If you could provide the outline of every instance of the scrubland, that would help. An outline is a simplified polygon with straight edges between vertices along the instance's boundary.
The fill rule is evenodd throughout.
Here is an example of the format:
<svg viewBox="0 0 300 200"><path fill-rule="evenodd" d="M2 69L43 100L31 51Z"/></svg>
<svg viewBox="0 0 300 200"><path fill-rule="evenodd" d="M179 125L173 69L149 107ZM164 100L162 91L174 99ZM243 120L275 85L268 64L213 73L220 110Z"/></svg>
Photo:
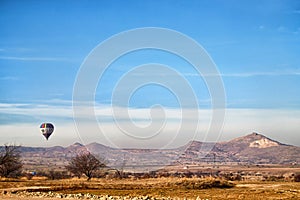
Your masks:
<svg viewBox="0 0 300 200"><path fill-rule="evenodd" d="M62 198L71 199L159 199L234 199L300 199L300 182L280 181L229 181L222 179L209 177L205 178L174 178L170 177L166 178L129 179L94 179L87 181L84 179L73 179L49 180L42 178L35 177L30 180L22 179L1 179L0 184L1 192L0 199L36 199L34 198L52 199Z"/></svg>

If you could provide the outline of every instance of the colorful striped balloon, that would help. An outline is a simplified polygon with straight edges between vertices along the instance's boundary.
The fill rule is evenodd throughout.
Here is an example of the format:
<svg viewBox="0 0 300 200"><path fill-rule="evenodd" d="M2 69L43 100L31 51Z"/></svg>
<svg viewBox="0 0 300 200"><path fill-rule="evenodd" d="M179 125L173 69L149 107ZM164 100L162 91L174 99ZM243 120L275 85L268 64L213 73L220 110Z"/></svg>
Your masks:
<svg viewBox="0 0 300 200"><path fill-rule="evenodd" d="M53 124L49 123L42 123L40 126L40 130L46 139L48 140L49 136L50 137L54 130L54 128Z"/></svg>

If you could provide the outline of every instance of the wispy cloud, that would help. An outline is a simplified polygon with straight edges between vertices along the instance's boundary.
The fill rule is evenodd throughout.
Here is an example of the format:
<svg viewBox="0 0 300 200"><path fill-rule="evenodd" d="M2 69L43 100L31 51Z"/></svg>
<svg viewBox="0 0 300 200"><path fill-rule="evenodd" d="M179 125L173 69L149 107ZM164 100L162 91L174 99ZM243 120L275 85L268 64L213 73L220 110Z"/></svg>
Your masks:
<svg viewBox="0 0 300 200"><path fill-rule="evenodd" d="M0 56L0 60L8 60L25 61L64 61L67 59L55 57L23 57L7 56Z"/></svg>
<svg viewBox="0 0 300 200"><path fill-rule="evenodd" d="M85 113L85 110L90 108L84 105L77 107L81 110L77 111L78 112L82 111L83 114L79 113L81 118L91 119L90 114L95 114L95 118L109 117L113 122L114 117L124 120L129 120L128 115L132 119L143 121L143 120L148 121L153 117L158 120L165 118L175 120L180 120L183 110L186 113L191 113L186 116L189 120L194 120L192 115L195 109L187 108L171 108L167 107L163 108L164 116L161 112L156 116L152 114L162 109L158 108L132 108L113 106L107 105L97 104L92 108L94 112L90 113ZM16 104L6 103L0 103L0 114L9 114L29 116L44 117L58 117L73 118L73 108L69 101L56 101L62 103L61 105L51 104L53 105L45 104L32 104L20 103ZM201 112L201 116L209 116L210 111L200 110L198 111Z"/></svg>
<svg viewBox="0 0 300 200"><path fill-rule="evenodd" d="M286 33L284 34L298 35L300 32L300 27L296 28L298 27L291 27L288 25L286 25L282 24L284 25L279 25L274 27L262 25L259 25L256 29L260 31L265 31L277 33L282 33L280 34Z"/></svg>
<svg viewBox="0 0 300 200"><path fill-rule="evenodd" d="M227 41L222 41L215 43L213 41L209 44L204 46L209 47L222 47L234 45L238 44L240 42L233 40L229 40Z"/></svg>
<svg viewBox="0 0 300 200"><path fill-rule="evenodd" d="M3 108L13 108L17 107L30 105L31 104L19 103L0 103L0 110Z"/></svg>
<svg viewBox="0 0 300 200"><path fill-rule="evenodd" d="M300 33L300 29L299 27L295 29L296 28L291 29L293 28L289 28L286 26L282 26L282 25L278 27L277 26L277 31L281 33L291 34L298 35Z"/></svg>
<svg viewBox="0 0 300 200"><path fill-rule="evenodd" d="M179 77L181 75L187 77L213 77L217 76L224 77L238 77L242 78L262 76L299 76L300 74L300 70L288 70L284 71L277 71L253 72L247 72L227 73L213 74L205 73L207 74L191 73L178 73ZM134 73L132 75L137 77L141 77L150 76L146 73ZM173 77L174 75L175 74L162 73L161 74L157 74L157 76L164 77Z"/></svg>
<svg viewBox="0 0 300 200"><path fill-rule="evenodd" d="M216 135L209 135L205 138L206 131L209 129L211 113L211 110L199 110L199 117L200 121L187 115L186 121L182 124L181 120L183 110L166 108L165 112L167 120L158 138L163 140L156 141L153 137L153 141L137 141L125 135L115 123L113 116L112 107L108 106L98 105L95 108L95 114L100 120L102 133L98 132L90 121L85 120L80 122L80 126L85 126L86 133L77 132L73 121L69 120L65 121L63 117L73 118L71 106L58 106L22 104L0 104L0 115L10 117L19 121L11 123L8 122L0 124L0 137L1 141L8 141L12 138L18 138L21 142L26 140L30 146L36 141L31 139L39 135L38 126L41 121L50 119L57 127L55 135L52 139L56 141L56 145L66 144L67 145L72 143L75 135L80 135L85 142L98 142L107 144L106 136L113 143L118 146L130 147L134 146L145 147L145 142L149 142L152 146L159 146L170 141L169 138L176 137L176 141L171 145L178 146L183 145L191 139L214 141L213 139L218 138ZM249 133L256 131L288 144L293 144L300 145L295 141L299 141L298 133L299 129L300 110L276 109L227 109L223 131L222 140L226 140ZM149 109L138 109L119 107L116 113L121 120L119 125L126 127L132 123L139 127L147 126L150 123L157 123L156 120L151 119L153 110ZM200 123L198 127L196 137L194 131L190 129L195 123ZM131 119L126 119L125 112L128 112ZM25 120L31 117L36 120L31 121ZM179 129L183 132L174 135ZM192 110L187 110L187 112L195 112ZM159 121L161 116L157 116ZM13 124L18 123L18 125Z"/></svg>
<svg viewBox="0 0 300 200"><path fill-rule="evenodd" d="M14 81L19 80L19 78L14 76L3 76L5 77L0 77L0 80L9 81Z"/></svg>
<svg viewBox="0 0 300 200"><path fill-rule="evenodd" d="M276 29L280 32L286 32L287 30L288 29L284 26L280 26Z"/></svg>
<svg viewBox="0 0 300 200"><path fill-rule="evenodd" d="M254 72L236 73L230 73L212 74L206 74L203 76L214 76L231 77L247 77L264 76L299 76L300 74L300 70L296 70L292 71L283 71L265 72ZM186 73L185 76L201 76L200 74L196 73Z"/></svg>
<svg viewBox="0 0 300 200"><path fill-rule="evenodd" d="M265 26L264 25L260 25L258 28L260 29L258 30L264 30L265 28Z"/></svg>
<svg viewBox="0 0 300 200"><path fill-rule="evenodd" d="M0 52L1 50L6 52L9 53L17 53L32 52L38 52L38 50L36 49L25 47L4 47L6 48L2 48L1 47Z"/></svg>
<svg viewBox="0 0 300 200"><path fill-rule="evenodd" d="M295 14L300 14L300 10L294 10L290 13Z"/></svg>
<svg viewBox="0 0 300 200"><path fill-rule="evenodd" d="M235 73L223 74L220 76L227 77L247 77L264 76L296 76L300 75L300 72L296 71L294 72L257 72L241 73Z"/></svg>

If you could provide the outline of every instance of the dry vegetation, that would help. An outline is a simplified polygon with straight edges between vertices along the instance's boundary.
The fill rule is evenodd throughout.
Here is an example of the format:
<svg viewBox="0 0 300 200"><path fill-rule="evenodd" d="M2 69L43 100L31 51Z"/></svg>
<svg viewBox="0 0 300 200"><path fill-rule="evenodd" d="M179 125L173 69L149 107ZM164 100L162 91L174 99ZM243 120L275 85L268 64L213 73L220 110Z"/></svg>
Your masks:
<svg viewBox="0 0 300 200"><path fill-rule="evenodd" d="M182 198L197 199L300 199L300 182L279 182L257 181L248 182L244 181L235 181L233 182L220 179L210 178L160 178L138 179L93 179L89 181L82 179L47 180L34 178L31 180L22 180L2 179L0 183L0 189L13 192L15 190L11 188L17 188L31 192L42 191L46 192L50 191L54 192L67 194L86 193L97 195L123 196L130 197L143 196L154 197L158 199L168 198L175 199Z"/></svg>

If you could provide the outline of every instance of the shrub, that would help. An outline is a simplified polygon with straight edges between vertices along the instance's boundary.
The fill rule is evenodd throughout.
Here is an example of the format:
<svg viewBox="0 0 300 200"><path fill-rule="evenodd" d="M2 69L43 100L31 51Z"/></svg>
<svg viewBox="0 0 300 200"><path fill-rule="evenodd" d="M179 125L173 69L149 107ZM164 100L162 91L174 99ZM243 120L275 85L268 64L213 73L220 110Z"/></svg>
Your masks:
<svg viewBox="0 0 300 200"><path fill-rule="evenodd" d="M294 177L294 181L296 182L300 182L300 173L296 173Z"/></svg>

